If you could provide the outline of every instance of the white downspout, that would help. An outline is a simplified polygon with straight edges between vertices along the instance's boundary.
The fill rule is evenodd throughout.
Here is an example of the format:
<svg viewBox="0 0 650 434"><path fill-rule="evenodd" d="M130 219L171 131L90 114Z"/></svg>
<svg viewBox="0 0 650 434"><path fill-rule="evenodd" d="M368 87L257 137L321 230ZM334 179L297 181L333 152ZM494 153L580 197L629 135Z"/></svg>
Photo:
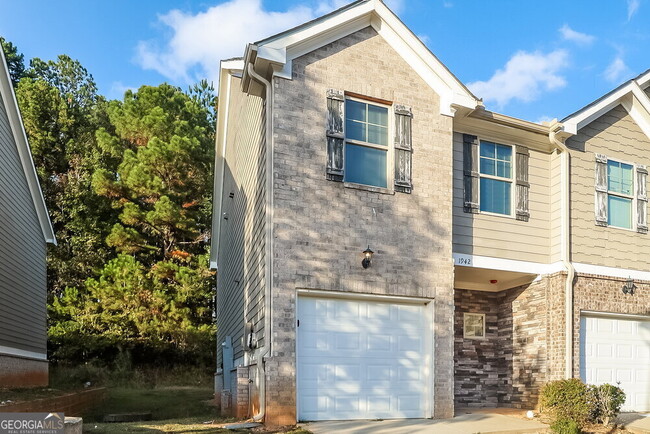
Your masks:
<svg viewBox="0 0 650 434"><path fill-rule="evenodd" d="M259 383L259 394L260 412L252 417L254 421L262 421L265 416L266 405L265 400L266 389L265 380L264 357L270 353L272 336L271 329L271 299L272 277L273 273L272 266L272 222L273 200L273 158L272 145L273 141L272 114L272 87L271 83L255 71L252 64L248 62L247 71L250 76L264 86L266 91L265 108L266 119L265 124L266 130L265 134L266 156L266 207L265 218L266 232L265 255L265 289L264 322L265 346L260 349L257 362Z"/></svg>
<svg viewBox="0 0 650 434"><path fill-rule="evenodd" d="M568 149L564 143L557 139L556 134L560 125L556 123L550 127L549 137L552 144L556 146L561 152L561 162L562 168L561 185L562 189L561 208L561 219L562 223L561 238L562 242L561 251L561 258L567 273L567 277L565 283L565 378L569 379L573 377L573 282L575 275L575 269L570 258L570 154Z"/></svg>

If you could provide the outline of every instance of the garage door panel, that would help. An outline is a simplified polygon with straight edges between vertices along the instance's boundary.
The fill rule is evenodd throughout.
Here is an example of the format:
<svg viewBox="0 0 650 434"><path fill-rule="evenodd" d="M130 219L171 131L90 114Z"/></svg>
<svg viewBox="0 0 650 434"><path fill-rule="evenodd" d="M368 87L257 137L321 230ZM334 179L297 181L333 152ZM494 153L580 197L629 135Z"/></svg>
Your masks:
<svg viewBox="0 0 650 434"><path fill-rule="evenodd" d="M307 297L298 297L298 312L299 318L297 358L299 420L328 420L426 417L426 377L424 368L427 359L425 336L429 327L426 323L426 314L423 306L403 305L355 300L330 299L324 300Z"/></svg>
<svg viewBox="0 0 650 434"><path fill-rule="evenodd" d="M582 380L590 384L619 383L626 394L627 398L622 411L650 411L650 320L615 317L582 316L581 321L581 331L580 336L581 356L580 363Z"/></svg>

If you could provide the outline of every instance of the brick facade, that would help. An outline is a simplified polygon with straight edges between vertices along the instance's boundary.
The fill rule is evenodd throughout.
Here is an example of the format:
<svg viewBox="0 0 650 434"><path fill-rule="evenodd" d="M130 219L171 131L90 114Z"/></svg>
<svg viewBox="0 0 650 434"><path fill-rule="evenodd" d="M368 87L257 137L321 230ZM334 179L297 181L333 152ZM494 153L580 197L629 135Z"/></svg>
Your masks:
<svg viewBox="0 0 650 434"><path fill-rule="evenodd" d="M574 362L573 367L574 377L580 378L580 316L582 311L591 311L623 314L650 315L650 281L635 281L636 289L635 294L623 294L622 288L627 279L594 275L580 274L576 276L574 285L573 336L573 348Z"/></svg>
<svg viewBox="0 0 650 434"><path fill-rule="evenodd" d="M37 360L0 354L0 387L30 387L47 386L49 378L49 369L47 361Z"/></svg>
<svg viewBox="0 0 650 434"><path fill-rule="evenodd" d="M439 97L372 28L366 28L294 60L292 80L274 78L274 220L273 316L273 350L267 362L267 421L294 423L296 418L295 349L296 294L298 289L312 289L384 295L416 296L435 300L435 363L434 416L441 418L453 416L453 265L451 249L452 118L440 115ZM326 181L326 143L325 138L327 115L326 94L329 87L411 106L413 111L413 194L385 194L347 187L342 183ZM372 268L361 268L362 252L368 245L375 251Z"/></svg>

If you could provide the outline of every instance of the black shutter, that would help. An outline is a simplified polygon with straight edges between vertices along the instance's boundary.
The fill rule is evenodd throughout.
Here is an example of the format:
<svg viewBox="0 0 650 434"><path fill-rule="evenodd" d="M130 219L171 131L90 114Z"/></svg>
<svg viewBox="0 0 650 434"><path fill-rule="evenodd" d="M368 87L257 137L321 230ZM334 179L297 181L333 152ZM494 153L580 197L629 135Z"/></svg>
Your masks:
<svg viewBox="0 0 650 434"><path fill-rule="evenodd" d="M396 192L411 193L412 189L412 112L410 107L399 105L395 105L395 139L394 143L395 153L395 172L394 187Z"/></svg>
<svg viewBox="0 0 650 434"><path fill-rule="evenodd" d="M600 154L595 154L595 221L596 225L603 226L608 226L608 210L607 201L608 197L607 168L607 156Z"/></svg>
<svg viewBox="0 0 650 434"><path fill-rule="evenodd" d="M529 180L529 153L528 148L521 146L516 146L516 219L522 221L528 221L530 216L529 207L529 191L530 187Z"/></svg>
<svg viewBox="0 0 650 434"><path fill-rule="evenodd" d="M641 165L636 167L637 183L637 232L642 233L648 233L647 216L647 207L648 203L647 190L647 183L648 171L646 166Z"/></svg>
<svg viewBox="0 0 650 434"><path fill-rule="evenodd" d="M479 200L478 196L479 182L479 141L477 136L463 134L463 156L464 178L464 212L469 213L479 213Z"/></svg>
<svg viewBox="0 0 650 434"><path fill-rule="evenodd" d="M344 173L343 156L344 135L343 131L344 119L344 92L339 90L329 89L327 92L327 98L328 118L326 135L327 139L327 168L326 172L328 180L342 182Z"/></svg>

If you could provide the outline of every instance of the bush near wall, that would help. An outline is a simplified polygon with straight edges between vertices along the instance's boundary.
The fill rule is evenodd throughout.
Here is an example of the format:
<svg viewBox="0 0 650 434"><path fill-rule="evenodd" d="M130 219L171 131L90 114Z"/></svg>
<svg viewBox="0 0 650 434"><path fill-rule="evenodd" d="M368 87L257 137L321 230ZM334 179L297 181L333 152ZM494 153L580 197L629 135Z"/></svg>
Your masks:
<svg viewBox="0 0 650 434"><path fill-rule="evenodd" d="M546 384L542 389L540 396L540 409L551 418L551 428L555 433L567 434L580 433L582 428L589 422L609 425L619 413L621 407L625 401L625 394L619 387L609 384L605 384L598 386L586 385L577 378L554 381Z"/></svg>

